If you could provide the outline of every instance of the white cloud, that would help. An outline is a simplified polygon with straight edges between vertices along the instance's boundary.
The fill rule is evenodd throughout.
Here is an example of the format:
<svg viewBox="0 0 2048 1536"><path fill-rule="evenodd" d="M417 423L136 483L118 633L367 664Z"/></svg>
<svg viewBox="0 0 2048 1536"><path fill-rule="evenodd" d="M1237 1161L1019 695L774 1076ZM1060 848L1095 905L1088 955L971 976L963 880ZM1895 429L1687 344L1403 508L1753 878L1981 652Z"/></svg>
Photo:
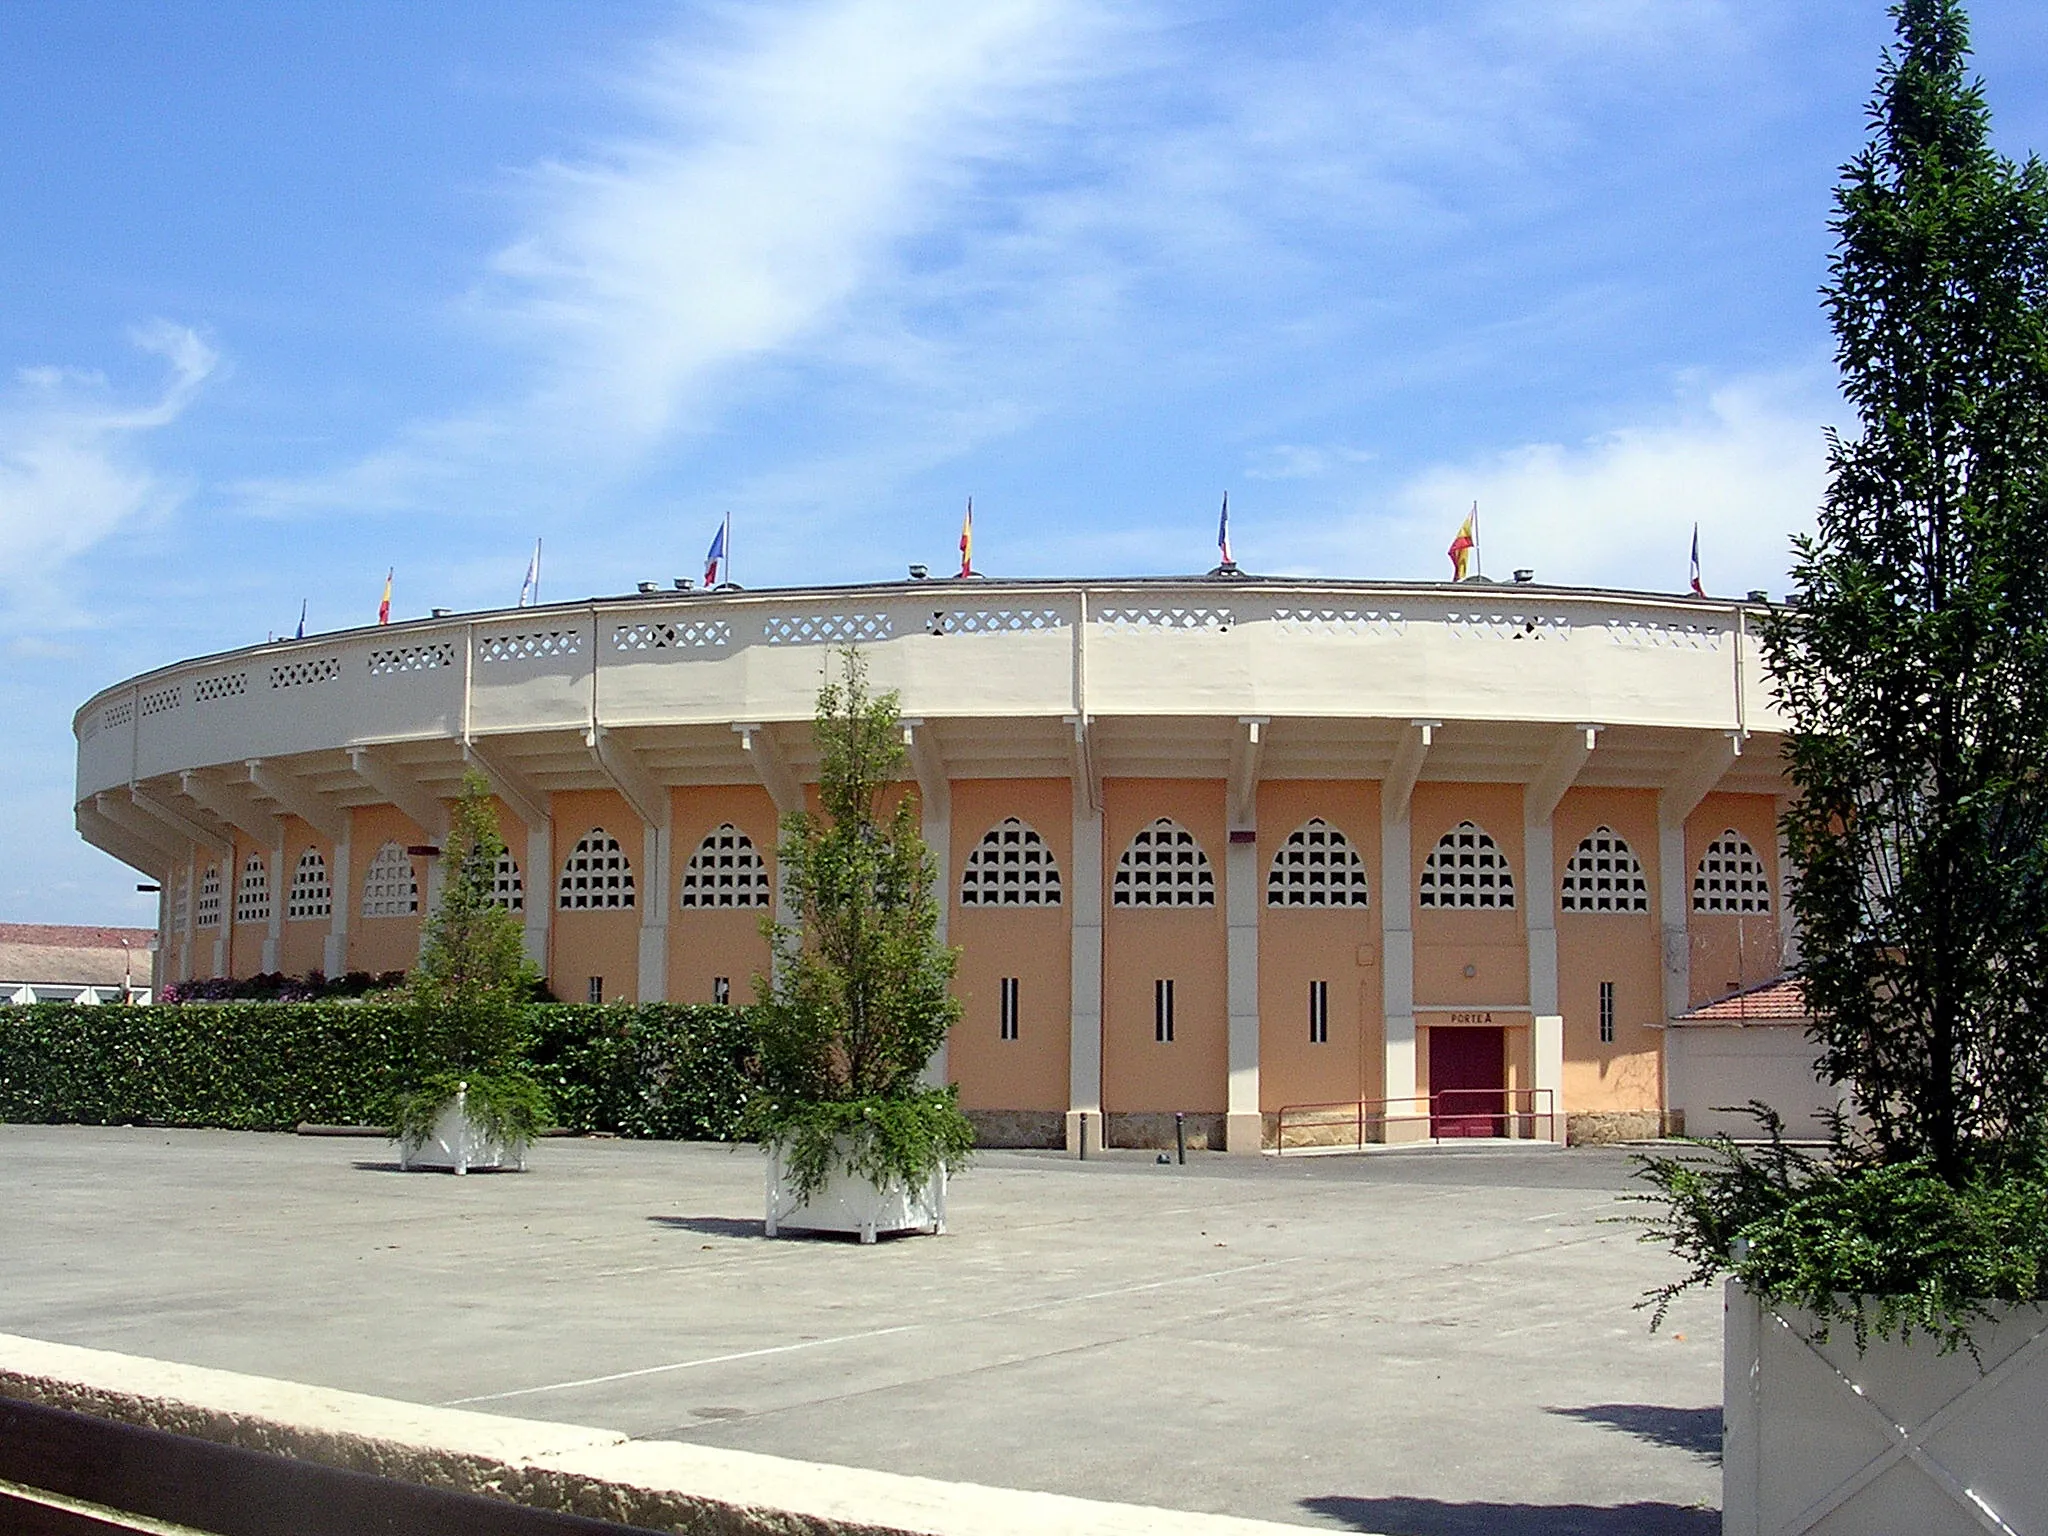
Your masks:
<svg viewBox="0 0 2048 1536"><path fill-rule="evenodd" d="M18 604L52 589L66 566L129 523L170 509L181 494L141 459L138 442L149 433L169 425L184 412L218 364L218 353L192 328L158 320L131 333L135 346L164 360L169 375L153 398L124 404L102 374L77 370L35 366L18 370L13 389L0 393L0 590Z"/></svg>

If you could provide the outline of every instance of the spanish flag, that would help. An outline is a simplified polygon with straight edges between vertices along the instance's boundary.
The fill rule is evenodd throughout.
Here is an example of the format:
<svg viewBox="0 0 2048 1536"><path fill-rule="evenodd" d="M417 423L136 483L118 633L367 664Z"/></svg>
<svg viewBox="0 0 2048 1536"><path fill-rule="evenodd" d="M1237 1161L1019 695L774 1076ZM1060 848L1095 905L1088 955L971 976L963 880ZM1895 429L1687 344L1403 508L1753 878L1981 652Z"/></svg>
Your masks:
<svg viewBox="0 0 2048 1536"><path fill-rule="evenodd" d="M1473 552L1476 548L1476 524L1477 508L1475 502L1472 510L1451 543L1447 552L1452 564L1454 582L1466 579Z"/></svg>
<svg viewBox="0 0 2048 1536"><path fill-rule="evenodd" d="M964 520L959 542L961 561L960 577L969 577L977 575L972 566L973 527L972 518L972 501L971 496L967 500Z"/></svg>
<svg viewBox="0 0 2048 1536"><path fill-rule="evenodd" d="M388 569L378 612L378 625L389 625L392 594L392 580L396 568Z"/></svg>

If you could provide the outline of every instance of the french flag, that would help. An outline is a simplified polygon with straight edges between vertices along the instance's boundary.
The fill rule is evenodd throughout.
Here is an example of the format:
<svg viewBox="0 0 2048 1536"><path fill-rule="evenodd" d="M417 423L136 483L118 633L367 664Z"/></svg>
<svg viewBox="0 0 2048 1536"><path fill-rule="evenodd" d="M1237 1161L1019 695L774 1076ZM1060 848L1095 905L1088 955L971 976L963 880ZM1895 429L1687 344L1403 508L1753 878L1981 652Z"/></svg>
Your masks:
<svg viewBox="0 0 2048 1536"><path fill-rule="evenodd" d="M729 513L717 530L707 552L703 587L710 589L719 583L726 575L728 538L730 519Z"/></svg>

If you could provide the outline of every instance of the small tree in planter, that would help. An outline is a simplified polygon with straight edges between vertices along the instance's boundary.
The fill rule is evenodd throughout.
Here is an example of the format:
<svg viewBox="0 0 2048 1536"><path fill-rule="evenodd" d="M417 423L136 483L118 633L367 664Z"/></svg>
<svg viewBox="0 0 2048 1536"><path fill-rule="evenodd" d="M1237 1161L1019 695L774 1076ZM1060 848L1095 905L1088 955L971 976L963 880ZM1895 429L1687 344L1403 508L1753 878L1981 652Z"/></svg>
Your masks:
<svg viewBox="0 0 2048 1536"><path fill-rule="evenodd" d="M772 974L755 982L762 999L754 1010L764 1091L749 1109L749 1126L771 1151L770 1223L858 1230L866 1241L880 1225L942 1225L944 1172L964 1161L973 1141L953 1088L931 1088L922 1075L960 1013L949 987L957 956L937 942L936 863L920 836L914 803L907 794L885 815L880 804L904 758L897 696L868 694L864 658L852 648L842 653L843 676L820 691L814 729L821 756L821 813L786 814L778 853L785 903L799 918L795 926L771 919L763 925L772 945ZM894 1214L833 1188L838 1180L863 1186ZM926 1193L936 1182L938 1204Z"/></svg>
<svg viewBox="0 0 2048 1536"><path fill-rule="evenodd" d="M429 921L422 956L399 993L415 1031L416 1077L396 1099L394 1137L401 1142L407 1165L450 1166L457 1172L509 1162L523 1166L524 1148L549 1123L546 1093L524 1068L525 1008L536 988L539 973L524 954L520 923L494 896L498 865L505 852L487 782L473 772L466 777L445 850L445 879L439 906Z"/></svg>

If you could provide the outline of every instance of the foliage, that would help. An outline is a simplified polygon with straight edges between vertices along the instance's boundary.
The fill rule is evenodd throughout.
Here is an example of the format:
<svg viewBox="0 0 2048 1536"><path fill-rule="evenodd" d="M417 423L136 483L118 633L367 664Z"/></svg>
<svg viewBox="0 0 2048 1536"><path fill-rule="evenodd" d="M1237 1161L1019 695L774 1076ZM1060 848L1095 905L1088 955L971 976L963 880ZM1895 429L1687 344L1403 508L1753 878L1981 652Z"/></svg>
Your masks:
<svg viewBox="0 0 2048 1536"><path fill-rule="evenodd" d="M893 1095L834 1101L764 1100L756 1118L773 1127L773 1140L780 1146L789 1178L801 1199L810 1199L836 1171L863 1178L880 1189L894 1182L916 1190L939 1167L958 1168L969 1158L973 1145L972 1128L958 1109L956 1087L946 1087Z"/></svg>
<svg viewBox="0 0 2048 1536"><path fill-rule="evenodd" d="M756 1091L754 1035L739 1011L722 1005L607 1004L541 1007L530 1010L533 1070L549 1093L562 1126L577 1130L610 1132L637 1138L733 1141L741 1134L741 1120Z"/></svg>
<svg viewBox="0 0 2048 1536"><path fill-rule="evenodd" d="M549 1096L534 1078L521 1070L503 1072L459 1074L448 1070L432 1074L396 1097L392 1117L396 1138L410 1151L417 1151L431 1136L444 1109L460 1095L466 1115L491 1139L516 1146L533 1140L551 1123L552 1108Z"/></svg>
<svg viewBox="0 0 2048 1536"><path fill-rule="evenodd" d="M401 987L406 979L403 970L378 973L355 971L331 978L316 969L300 978L277 972L260 973L246 978L204 978L169 984L160 989L155 1000L165 1004L240 1001L276 1001L301 1002L360 997Z"/></svg>
<svg viewBox="0 0 2048 1536"><path fill-rule="evenodd" d="M855 1162L920 1182L941 1161L963 1158L972 1136L951 1095L927 1092L920 1076L960 1014L949 987L958 955L937 942L936 863L919 834L915 801L906 793L886 812L882 804L905 758L897 696L868 694L864 657L852 647L841 653L843 674L820 689L813 731L821 759L821 815L799 810L783 817L779 857L785 894L800 916L799 926L767 920L772 975L755 981L763 1001L750 1012L758 1035L764 1089L746 1123L764 1138L794 1148L799 1188L810 1194L824 1164L816 1137L827 1123L863 1127Z"/></svg>

